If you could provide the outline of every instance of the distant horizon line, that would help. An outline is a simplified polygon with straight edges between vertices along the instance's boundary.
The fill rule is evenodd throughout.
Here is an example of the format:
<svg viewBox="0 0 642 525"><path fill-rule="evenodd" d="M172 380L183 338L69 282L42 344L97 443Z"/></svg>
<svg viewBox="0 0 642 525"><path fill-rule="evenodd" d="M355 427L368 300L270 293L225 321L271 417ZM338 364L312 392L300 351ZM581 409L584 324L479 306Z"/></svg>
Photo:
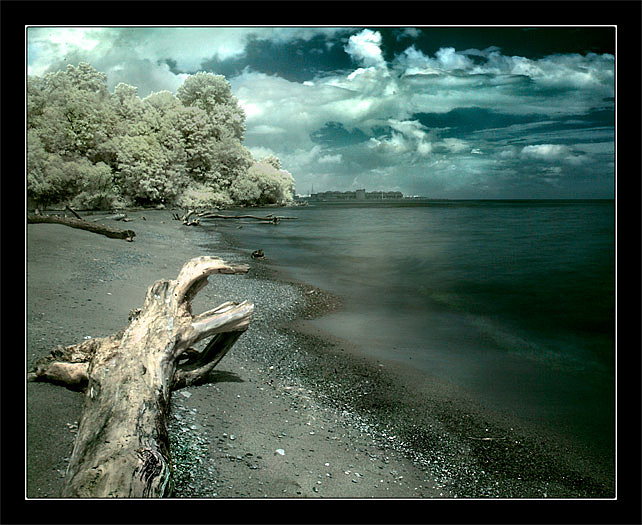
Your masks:
<svg viewBox="0 0 642 525"><path fill-rule="evenodd" d="M535 201L568 201L572 200L581 201L610 200L615 200L615 197L532 197L528 198L518 197L496 197L492 198L486 197L439 197L417 196L409 196L401 194L404 197L390 200L417 200L440 201ZM310 195L295 195L295 198L303 199L312 197ZM351 201L338 200L336 201L318 201L321 202L349 202ZM384 190L378 190L372 193L377 193L381 192L388 193ZM366 201L375 201L378 199L369 199ZM335 191L339 192L339 190L327 190L331 192ZM317 195L324 192L320 192L313 195Z"/></svg>

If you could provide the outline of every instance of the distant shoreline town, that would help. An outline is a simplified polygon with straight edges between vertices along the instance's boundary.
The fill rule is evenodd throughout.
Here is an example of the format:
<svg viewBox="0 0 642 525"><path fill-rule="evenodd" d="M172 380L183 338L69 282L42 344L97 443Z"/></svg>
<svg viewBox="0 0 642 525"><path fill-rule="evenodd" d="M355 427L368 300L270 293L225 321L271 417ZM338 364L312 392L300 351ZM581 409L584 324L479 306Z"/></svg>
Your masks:
<svg viewBox="0 0 642 525"><path fill-rule="evenodd" d="M368 192L364 189L358 189L354 191L328 191L316 193L312 193L308 196L299 197L300 199L312 202L343 201L370 201L393 200L400 200L418 197L404 197L403 193L398 191L376 191Z"/></svg>

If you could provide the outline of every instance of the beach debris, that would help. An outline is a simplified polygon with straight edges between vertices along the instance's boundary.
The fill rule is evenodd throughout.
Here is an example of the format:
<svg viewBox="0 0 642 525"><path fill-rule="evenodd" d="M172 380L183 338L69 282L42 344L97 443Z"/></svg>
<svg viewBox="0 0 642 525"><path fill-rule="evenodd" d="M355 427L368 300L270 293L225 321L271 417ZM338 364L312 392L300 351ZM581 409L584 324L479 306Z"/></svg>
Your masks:
<svg viewBox="0 0 642 525"><path fill-rule="evenodd" d="M136 234L131 230L119 230L103 224L94 224L85 220L71 217L50 216L42 215L28 215L27 220L27 224L40 224L44 223L59 224L104 235L110 238L123 239L131 243ZM94 222L100 220L95 218Z"/></svg>
<svg viewBox="0 0 642 525"><path fill-rule="evenodd" d="M127 217L125 213L120 213L113 215L104 218L106 219L110 219L115 221L119 221L123 220L123 222L126 218Z"/></svg>
<svg viewBox="0 0 642 525"><path fill-rule="evenodd" d="M285 450L280 448L275 450L275 454L277 454L283 456L285 455Z"/></svg>
<svg viewBox="0 0 642 525"><path fill-rule="evenodd" d="M202 256L190 260L183 266L175 280L160 279L150 285L138 317L127 328L106 337L96 337L68 347L57 346L28 373L28 381L45 381L63 385L74 390L84 390L92 403L85 403L79 425L61 497L113 497L154 498L167 496L172 486L172 469L167 448L158 445L169 441L168 430L169 406L172 391L207 382L213 369L248 328L255 306L247 301L239 303L229 301L198 315L191 314L191 303L213 273L240 274L249 271L249 265L231 265L216 257ZM196 359L182 364L179 359L190 348L202 340L209 340ZM187 434L201 427L186 420L180 428Z"/></svg>
<svg viewBox="0 0 642 525"><path fill-rule="evenodd" d="M251 257L254 259L264 259L265 257L265 255L262 249L259 249L252 252Z"/></svg>
<svg viewBox="0 0 642 525"><path fill-rule="evenodd" d="M193 395L190 392L186 391L180 391L180 394L186 398L190 399L189 398Z"/></svg>
<svg viewBox="0 0 642 525"><path fill-rule="evenodd" d="M195 219L189 219L197 212L194 210L187 210L184 216L182 216L176 213L172 213L172 220L178 220L182 221L184 225L189 226L197 226L200 224L200 220L197 216Z"/></svg>
<svg viewBox="0 0 642 525"><path fill-rule="evenodd" d="M187 226L198 226L200 223L200 218L196 218L192 220L190 220L191 216L196 212L193 210L189 210L189 211L183 220L183 224Z"/></svg>
<svg viewBox="0 0 642 525"><path fill-rule="evenodd" d="M204 219L252 219L258 221L259 224L279 224L283 220L296 220L298 217L278 216L274 216L272 213L265 216L245 215L228 215L205 211L197 214L200 217Z"/></svg>
<svg viewBox="0 0 642 525"><path fill-rule="evenodd" d="M65 206L65 210L70 211L77 219L82 220L82 219L73 209L72 210L68 204Z"/></svg>

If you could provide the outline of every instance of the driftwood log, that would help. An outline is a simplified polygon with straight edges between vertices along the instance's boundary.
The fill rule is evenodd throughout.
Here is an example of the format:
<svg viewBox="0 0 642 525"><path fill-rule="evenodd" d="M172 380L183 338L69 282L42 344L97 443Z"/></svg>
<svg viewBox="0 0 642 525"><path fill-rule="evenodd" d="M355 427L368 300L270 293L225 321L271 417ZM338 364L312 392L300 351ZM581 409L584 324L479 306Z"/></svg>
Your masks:
<svg viewBox="0 0 642 525"><path fill-rule="evenodd" d="M196 211L190 210L183 220L183 224L189 226L196 226L200 224L200 219L198 218L194 219L190 219L191 217L195 212Z"/></svg>
<svg viewBox="0 0 642 525"><path fill-rule="evenodd" d="M188 210L184 216L174 213L172 215L173 220L181 220L184 225L191 226L197 226L200 224L200 220L198 217L195 219L191 219L191 216L197 212L194 210Z"/></svg>
<svg viewBox="0 0 642 525"><path fill-rule="evenodd" d="M76 212L68 205L66 205L64 209L72 213L77 219L82 220L82 217L79 216L77 212Z"/></svg>
<svg viewBox="0 0 642 525"><path fill-rule="evenodd" d="M131 242L136 234L131 230L122 230L101 224L92 223L85 220L70 217L35 215L27 215L27 224L49 223L54 224L60 224L104 235L110 238L123 239Z"/></svg>
<svg viewBox="0 0 642 525"><path fill-rule="evenodd" d="M85 391L85 401L63 491L63 497L128 497L141 498L170 496L172 490L167 419L171 391L182 387L206 382L211 371L248 327L254 308L253 304L227 302L198 316L191 313L191 301L207 283L208 276L215 273L246 273L250 267L246 265L230 265L218 258L205 256L193 259L186 263L175 280L158 280L148 290L142 308L131 312L129 327L108 337L92 339L66 348L57 347L28 374L31 381L48 381ZM197 342L209 338L210 342L200 352L193 347Z"/></svg>
<svg viewBox="0 0 642 525"><path fill-rule="evenodd" d="M211 212L203 212L198 214L198 216L204 219L253 219L265 224L278 224L282 220L296 220L298 217L279 216L275 216L271 214L266 216L246 215L229 215L219 214Z"/></svg>
<svg viewBox="0 0 642 525"><path fill-rule="evenodd" d="M121 221L128 222L132 220L128 219L126 214L124 213L117 213L112 215L101 217L99 217L95 219L93 219L93 222L97 222L103 220L108 220Z"/></svg>
<svg viewBox="0 0 642 525"><path fill-rule="evenodd" d="M185 225L192 226L200 225L200 219L234 219L238 220L243 219L251 219L257 221L261 224L277 224L282 220L296 220L298 217L279 216L275 216L271 213L266 216L246 215L229 215L221 214L211 211L198 212L195 210L187 210L185 215L183 216L173 212L173 220L181 220ZM196 215L197 219L191 219L192 215Z"/></svg>

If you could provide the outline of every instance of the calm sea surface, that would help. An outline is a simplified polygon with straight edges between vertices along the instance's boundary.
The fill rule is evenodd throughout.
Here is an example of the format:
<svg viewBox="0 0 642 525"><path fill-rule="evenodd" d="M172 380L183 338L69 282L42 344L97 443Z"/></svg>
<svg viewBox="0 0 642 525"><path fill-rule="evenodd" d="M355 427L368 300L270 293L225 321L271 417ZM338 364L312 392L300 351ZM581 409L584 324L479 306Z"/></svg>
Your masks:
<svg viewBox="0 0 642 525"><path fill-rule="evenodd" d="M205 236L210 227L231 234L248 251L262 248L271 262L296 278L343 296L345 309L312 322L320 328L360 345L363 351L375 357L402 361L466 390L484 404L509 412L524 421L554 429L608 453L614 448L615 326L615 213L613 201L438 201L365 205L318 204L300 208L271 210L277 215L297 216L298 220L284 221L277 226L244 224L240 230L236 221L208 221L201 228Z"/></svg>

